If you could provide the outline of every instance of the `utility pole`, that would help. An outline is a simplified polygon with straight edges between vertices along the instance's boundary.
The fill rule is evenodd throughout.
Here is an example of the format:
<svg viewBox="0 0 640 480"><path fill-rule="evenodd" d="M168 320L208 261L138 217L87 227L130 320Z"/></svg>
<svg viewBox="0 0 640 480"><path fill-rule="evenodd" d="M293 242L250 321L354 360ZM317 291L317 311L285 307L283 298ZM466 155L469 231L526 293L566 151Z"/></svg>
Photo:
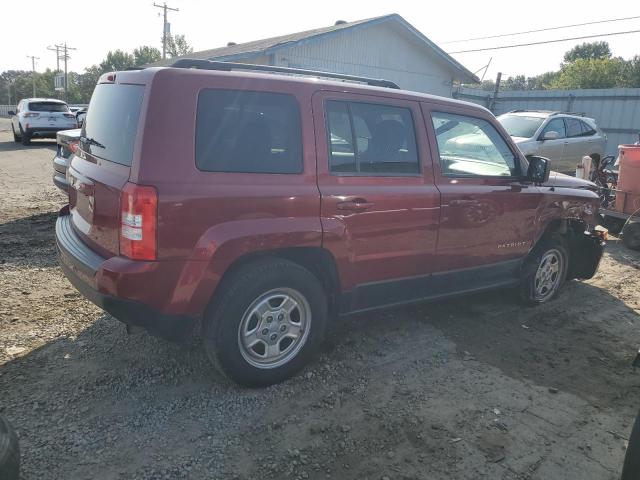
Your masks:
<svg viewBox="0 0 640 480"><path fill-rule="evenodd" d="M495 113L495 108L499 91L501 80L502 73L498 72L496 80L495 85L493 96L490 103L489 110Z"/></svg>
<svg viewBox="0 0 640 480"><path fill-rule="evenodd" d="M36 82L35 61L36 59L40 59L39 57L31 56L27 55L27 58L31 58L32 62L32 74L33 92L33 96L35 99L36 95Z"/></svg>
<svg viewBox="0 0 640 480"><path fill-rule="evenodd" d="M76 48L70 47L65 43L61 45L56 44L52 47L46 47L50 50L56 50L57 62L57 70L60 71L59 62L61 57L64 61L64 98L65 102L68 101L68 61L70 58L68 51L71 50L77 50ZM60 55L60 51L62 51L62 55Z"/></svg>
<svg viewBox="0 0 640 480"><path fill-rule="evenodd" d="M46 50L55 51L56 55L56 69L55 73L57 77L57 75L60 71L60 47L59 45L56 45L52 46L48 46ZM56 86L56 95L59 99L60 97L60 91L59 91Z"/></svg>
<svg viewBox="0 0 640 480"><path fill-rule="evenodd" d="M167 21L167 10L174 11L180 11L176 8L172 8L167 6L165 1L162 6L155 3L152 6L164 9L163 10L163 35L162 37L163 41L162 58L166 60L167 40L167 36L169 28L169 25Z"/></svg>

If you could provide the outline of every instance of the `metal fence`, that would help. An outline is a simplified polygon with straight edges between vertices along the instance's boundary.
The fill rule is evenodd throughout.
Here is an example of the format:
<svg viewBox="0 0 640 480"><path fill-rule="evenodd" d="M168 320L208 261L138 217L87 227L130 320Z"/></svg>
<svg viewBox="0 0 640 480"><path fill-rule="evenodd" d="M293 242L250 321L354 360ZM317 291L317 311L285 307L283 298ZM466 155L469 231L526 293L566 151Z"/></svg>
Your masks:
<svg viewBox="0 0 640 480"><path fill-rule="evenodd" d="M461 87L453 92L453 97L482 105L489 108L493 105L493 112L497 115L516 109L529 110L546 110L576 112L583 113L587 116L595 119L602 130L606 133L608 138L607 149L607 154L616 154L618 145L623 144L636 143L640 130L640 88L593 89L575 90L512 91L500 92L494 102L493 92Z"/></svg>

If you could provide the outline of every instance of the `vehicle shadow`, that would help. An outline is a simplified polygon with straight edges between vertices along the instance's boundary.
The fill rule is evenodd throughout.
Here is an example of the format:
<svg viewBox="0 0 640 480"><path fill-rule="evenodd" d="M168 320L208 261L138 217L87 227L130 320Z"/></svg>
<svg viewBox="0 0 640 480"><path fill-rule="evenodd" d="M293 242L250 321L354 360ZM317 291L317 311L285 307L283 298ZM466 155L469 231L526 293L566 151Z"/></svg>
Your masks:
<svg viewBox="0 0 640 480"><path fill-rule="evenodd" d="M18 151L27 150L31 150L45 148L51 150L53 153L56 149L56 143L55 139L34 139L29 146L25 146L20 143L11 141L6 141L0 142L0 152ZM11 135L11 132L8 133Z"/></svg>
<svg viewBox="0 0 640 480"><path fill-rule="evenodd" d="M55 248L55 223L57 216L57 212L47 212L8 221L0 225L0 263L44 267L57 266L57 258Z"/></svg>
<svg viewBox="0 0 640 480"><path fill-rule="evenodd" d="M435 305L426 314L429 323L444 333L447 338L454 342L461 357L474 360L497 368L510 377L539 385L572 393L595 405L637 408L637 399L640 392L640 376L635 374L631 364L640 346L640 314L606 290L585 282L571 281L566 285L558 298L547 304L535 307L524 307L518 304L516 292L493 292L466 298L464 302L452 301Z"/></svg>

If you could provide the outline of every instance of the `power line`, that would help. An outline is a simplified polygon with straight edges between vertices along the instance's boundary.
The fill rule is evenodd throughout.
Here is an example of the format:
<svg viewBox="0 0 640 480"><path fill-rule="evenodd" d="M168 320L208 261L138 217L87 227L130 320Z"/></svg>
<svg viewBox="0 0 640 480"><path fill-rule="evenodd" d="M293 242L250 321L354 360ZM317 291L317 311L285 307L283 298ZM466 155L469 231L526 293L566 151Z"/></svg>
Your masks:
<svg viewBox="0 0 640 480"><path fill-rule="evenodd" d="M632 30L630 31L616 32L574 37L542 41L508 45L492 47L473 49L449 52L446 53L452 54L476 52L505 49L529 46L563 42L568 41L594 38L627 34L640 33L640 30Z"/></svg>
<svg viewBox="0 0 640 480"><path fill-rule="evenodd" d="M480 40L497 38L520 35L532 33L542 32L563 29L582 26L615 22L640 18L640 16L630 16L632 17L627 17L596 21L567 25L543 28L539 29L494 35L488 36L478 37L441 42L441 44L447 44L464 42Z"/></svg>

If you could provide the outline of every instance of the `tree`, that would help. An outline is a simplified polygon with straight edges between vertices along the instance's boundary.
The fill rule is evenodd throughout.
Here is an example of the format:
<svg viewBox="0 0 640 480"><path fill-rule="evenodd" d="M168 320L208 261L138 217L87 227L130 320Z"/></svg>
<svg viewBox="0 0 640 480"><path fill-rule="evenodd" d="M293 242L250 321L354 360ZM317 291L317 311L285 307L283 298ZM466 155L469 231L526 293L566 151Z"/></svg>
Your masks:
<svg viewBox="0 0 640 480"><path fill-rule="evenodd" d="M626 66L624 74L623 86L633 88L640 88L640 55L636 55L630 60L626 62Z"/></svg>
<svg viewBox="0 0 640 480"><path fill-rule="evenodd" d="M157 48L148 46L141 46L133 50L134 64L137 67L156 62L161 59L161 52Z"/></svg>
<svg viewBox="0 0 640 480"><path fill-rule="evenodd" d="M560 72L550 71L527 79L527 90L546 90L552 88L551 86L558 76Z"/></svg>
<svg viewBox="0 0 640 480"><path fill-rule="evenodd" d="M134 67L135 63L134 56L131 54L118 49L114 51L109 51L105 59L101 62L100 67L103 72L115 71L119 71Z"/></svg>
<svg viewBox="0 0 640 480"><path fill-rule="evenodd" d="M188 44L184 35L175 35L167 34L166 50L168 57L175 57L184 55L189 54L193 52L193 48Z"/></svg>
<svg viewBox="0 0 640 480"><path fill-rule="evenodd" d="M602 41L588 43L586 42L576 46L564 54L564 62L571 63L579 59L590 60L608 59L612 57L612 54L608 42Z"/></svg>
<svg viewBox="0 0 640 480"><path fill-rule="evenodd" d="M624 76L626 68L626 62L620 58L586 59L580 58L570 63L563 66L558 77L552 84L552 88L567 89L612 88L616 87L623 86Z"/></svg>

